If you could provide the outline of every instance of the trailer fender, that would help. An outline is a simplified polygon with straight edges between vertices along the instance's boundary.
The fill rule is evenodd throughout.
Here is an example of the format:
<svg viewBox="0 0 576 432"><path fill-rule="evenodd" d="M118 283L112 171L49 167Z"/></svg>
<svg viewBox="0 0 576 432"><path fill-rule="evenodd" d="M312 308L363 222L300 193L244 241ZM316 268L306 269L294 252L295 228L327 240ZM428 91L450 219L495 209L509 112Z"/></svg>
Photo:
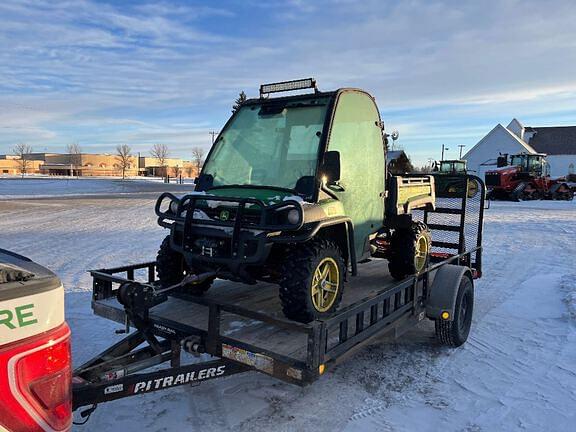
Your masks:
<svg viewBox="0 0 576 432"><path fill-rule="evenodd" d="M446 264L439 269L435 275L430 291L426 305L426 316L431 319L437 319L441 318L443 312L449 312L449 322L453 319L455 312L455 305L461 281L463 277L468 277L472 281L473 279L471 270L467 267L458 265Z"/></svg>

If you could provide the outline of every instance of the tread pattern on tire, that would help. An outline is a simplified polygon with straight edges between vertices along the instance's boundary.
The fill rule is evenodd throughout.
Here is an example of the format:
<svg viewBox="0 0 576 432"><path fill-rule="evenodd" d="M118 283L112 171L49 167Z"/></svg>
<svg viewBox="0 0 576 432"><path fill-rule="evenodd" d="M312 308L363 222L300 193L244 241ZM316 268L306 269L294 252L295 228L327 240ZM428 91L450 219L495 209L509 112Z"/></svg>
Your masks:
<svg viewBox="0 0 576 432"><path fill-rule="evenodd" d="M456 347L460 346L464 343L468 336L459 335L459 331L457 322L458 316L456 313L453 321L447 321L440 319L435 319L435 335L438 342L442 345L452 347ZM458 308L465 289L467 289L467 284L463 286L462 282L466 282L473 287L472 281L465 276L459 285L459 291L457 296L456 307ZM473 309L473 300L474 296L472 291L472 307Z"/></svg>
<svg viewBox="0 0 576 432"><path fill-rule="evenodd" d="M401 280L408 276L416 273L414 262L417 240L422 234L426 235L429 247L431 247L431 236L427 225L421 222L413 222L412 226L408 229L396 229L391 237L391 252L388 261L388 266L390 273L394 279Z"/></svg>
<svg viewBox="0 0 576 432"><path fill-rule="evenodd" d="M318 260L329 255L337 261L340 271L340 284L339 291L332 307L325 314L330 312L338 306L342 298L344 274L346 267L339 248L334 242L324 239L317 239L296 245L289 250L282 265L282 277L280 283L279 296L281 301L284 314L287 318L306 323L311 321L320 315L313 307L309 293L310 285L310 280L313 276Z"/></svg>
<svg viewBox="0 0 576 432"><path fill-rule="evenodd" d="M451 321L446 321L438 319L435 322L435 334L438 341L441 345L455 347L456 345L452 334L453 322Z"/></svg>
<svg viewBox="0 0 576 432"><path fill-rule="evenodd" d="M176 284L181 281L184 276L181 265L183 259L182 255L170 247L170 236L167 236L163 241L158 252L156 260L156 273L161 286L166 287ZM211 286L213 279L209 279L197 284L190 284L177 290L180 292L196 295L203 295Z"/></svg>

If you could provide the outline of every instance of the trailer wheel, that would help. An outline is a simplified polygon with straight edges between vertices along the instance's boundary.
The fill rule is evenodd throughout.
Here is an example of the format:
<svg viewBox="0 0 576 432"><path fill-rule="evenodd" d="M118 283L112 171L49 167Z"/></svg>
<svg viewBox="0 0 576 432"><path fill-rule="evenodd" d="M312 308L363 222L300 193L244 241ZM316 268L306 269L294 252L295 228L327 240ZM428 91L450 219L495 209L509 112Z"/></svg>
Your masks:
<svg viewBox="0 0 576 432"><path fill-rule="evenodd" d="M336 244L328 240L320 239L298 244L291 248L284 260L282 267L282 274L279 293L284 315L288 318L305 323L327 315L336 309L340 302L343 294L344 274L346 270L345 264L340 250Z"/></svg>
<svg viewBox="0 0 576 432"><path fill-rule="evenodd" d="M158 278L162 287L168 287L178 283L188 274L192 271L185 261L184 257L179 253L171 248L170 243L170 236L167 236L163 241L158 252L156 262L156 269ZM176 290L177 291L194 295L202 295L209 289L214 279L210 278L200 283L187 285Z"/></svg>
<svg viewBox="0 0 576 432"><path fill-rule="evenodd" d="M424 223L418 222L413 222L411 227L407 229L396 229L391 237L391 248L388 260L388 266L390 273L394 279L401 280L410 275L418 274L425 269L429 261L429 254L431 246L431 235L429 229Z"/></svg>
<svg viewBox="0 0 576 432"><path fill-rule="evenodd" d="M474 302L474 291L472 281L468 276L464 276L461 280L456 300L453 319L451 321L440 318L435 319L435 331L437 340L443 345L447 346L456 347L461 346L467 339L470 331L472 319Z"/></svg>

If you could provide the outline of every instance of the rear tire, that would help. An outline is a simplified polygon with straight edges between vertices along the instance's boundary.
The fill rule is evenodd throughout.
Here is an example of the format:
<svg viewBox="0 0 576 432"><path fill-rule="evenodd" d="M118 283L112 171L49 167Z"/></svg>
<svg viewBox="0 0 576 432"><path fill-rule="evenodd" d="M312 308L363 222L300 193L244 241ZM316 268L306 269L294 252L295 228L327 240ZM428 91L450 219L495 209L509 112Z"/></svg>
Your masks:
<svg viewBox="0 0 576 432"><path fill-rule="evenodd" d="M469 277L465 276L461 279L456 301L453 320L449 321L440 319L435 319L435 329L436 337L439 343L446 346L458 347L465 343L469 335L472 320L474 301L474 294L473 283Z"/></svg>
<svg viewBox="0 0 576 432"><path fill-rule="evenodd" d="M279 294L284 314L287 318L304 323L326 316L337 308L341 300L343 292L346 267L340 250L336 244L323 238L296 245L289 251L283 262ZM327 273L322 275L327 268Z"/></svg>
<svg viewBox="0 0 576 432"><path fill-rule="evenodd" d="M390 244L391 249L388 261L388 266L390 273L394 279L401 280L410 275L418 274L424 270L427 266L429 261L429 254L431 246L431 235L429 229L424 223L418 222L413 222L411 227L407 229L396 229L391 237Z"/></svg>
<svg viewBox="0 0 576 432"><path fill-rule="evenodd" d="M194 273L193 269L188 266L183 256L178 252L173 250L170 245L170 235L163 240L157 255L156 264L157 277L162 287L168 287L181 282L185 275ZM189 284L179 288L175 291L195 295L203 295L210 287L215 278L210 278L200 283L194 284Z"/></svg>

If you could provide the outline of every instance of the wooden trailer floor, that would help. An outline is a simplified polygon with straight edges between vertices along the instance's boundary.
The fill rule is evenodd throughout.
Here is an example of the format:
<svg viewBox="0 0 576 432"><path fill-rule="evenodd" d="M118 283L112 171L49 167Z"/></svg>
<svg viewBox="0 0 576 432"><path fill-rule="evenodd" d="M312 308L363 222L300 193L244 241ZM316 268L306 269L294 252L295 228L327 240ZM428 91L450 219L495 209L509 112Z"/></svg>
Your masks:
<svg viewBox="0 0 576 432"><path fill-rule="evenodd" d="M299 360L305 360L307 348L307 334L292 330L282 329L275 326L223 311L221 323L221 335ZM217 280L209 291L205 294L205 298L217 300L221 304L232 304L278 318L284 318L278 296L278 285L260 282L256 285L249 285L227 281ZM394 280L388 273L386 260L375 260L359 265L357 277L349 277L339 309L343 308L394 286ZM208 321L208 307L190 302L180 298L170 297L167 301L151 309L149 317L207 331ZM96 301L93 306L95 314L124 324L124 315L123 308L115 298Z"/></svg>

